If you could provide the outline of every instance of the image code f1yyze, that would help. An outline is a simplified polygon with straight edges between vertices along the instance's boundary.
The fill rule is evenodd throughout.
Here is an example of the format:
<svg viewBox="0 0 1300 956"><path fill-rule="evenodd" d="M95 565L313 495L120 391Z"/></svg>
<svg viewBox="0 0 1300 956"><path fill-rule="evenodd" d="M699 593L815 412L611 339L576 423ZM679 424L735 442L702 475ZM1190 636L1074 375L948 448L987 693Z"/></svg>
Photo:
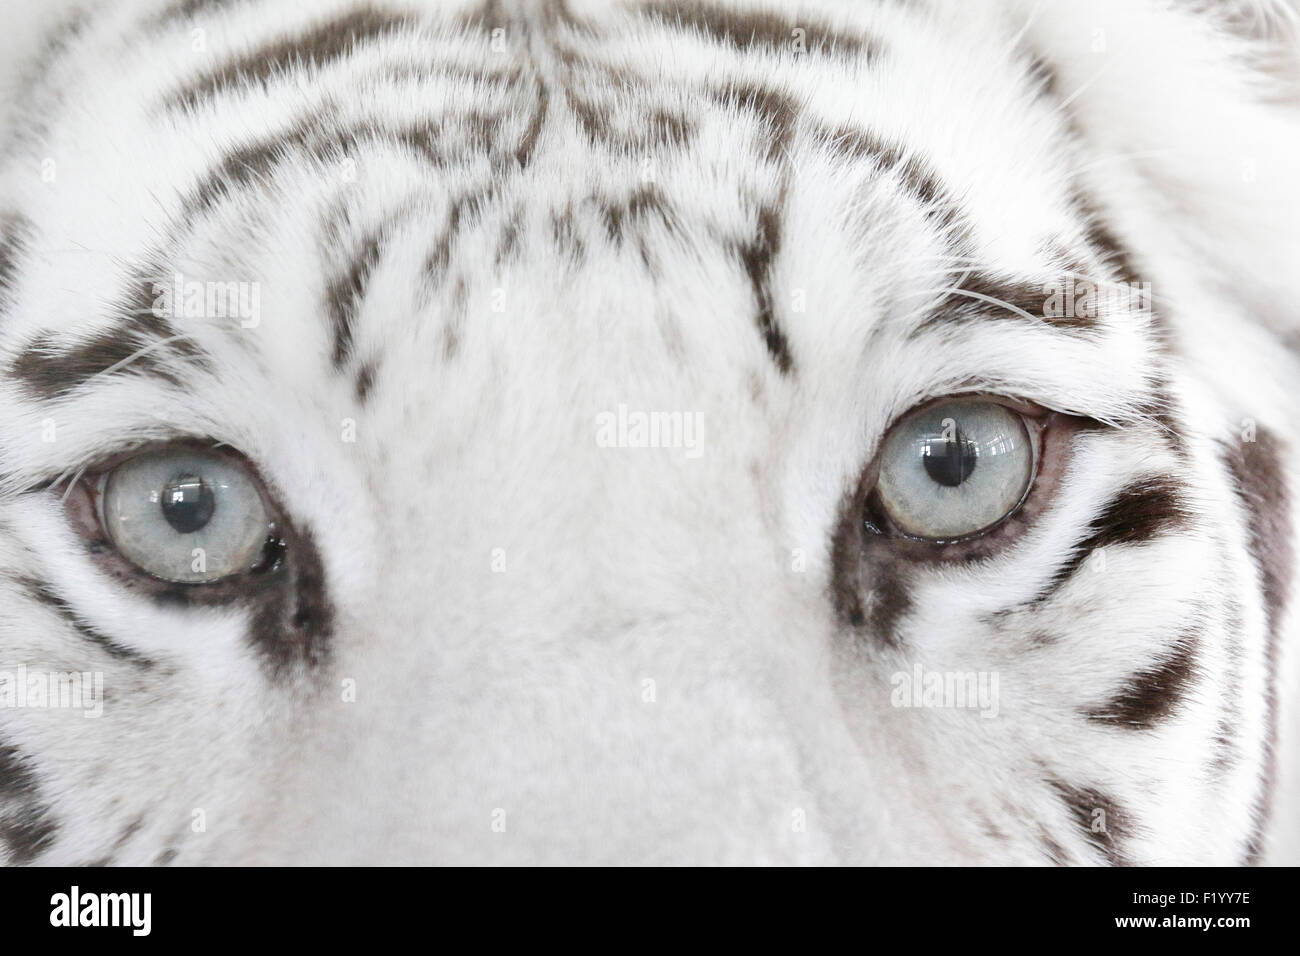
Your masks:
<svg viewBox="0 0 1300 956"><path fill-rule="evenodd" d="M1273 0L0 0L0 864L45 866L488 865L1246 866L1300 864L1300 298L1300 3ZM1208 886L1148 885L1152 900ZM65 909L93 889L68 883Z"/></svg>

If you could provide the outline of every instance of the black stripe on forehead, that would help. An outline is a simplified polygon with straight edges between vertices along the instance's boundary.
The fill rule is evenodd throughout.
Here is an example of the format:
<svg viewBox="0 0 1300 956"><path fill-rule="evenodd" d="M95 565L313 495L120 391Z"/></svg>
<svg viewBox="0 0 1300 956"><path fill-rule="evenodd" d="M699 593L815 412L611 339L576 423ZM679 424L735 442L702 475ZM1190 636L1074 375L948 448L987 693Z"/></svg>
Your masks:
<svg viewBox="0 0 1300 956"><path fill-rule="evenodd" d="M275 169L301 155L322 162L337 154L347 154L366 142L387 143L410 148L414 154L441 169L447 158L439 147L439 125L431 120L422 120L392 129L366 119L349 125L332 127L315 115L303 117L289 128L237 148L226 155L186 198L181 219L190 221L236 190L266 181Z"/></svg>
<svg viewBox="0 0 1300 956"><path fill-rule="evenodd" d="M778 320L774 295L771 285L774 260L781 249L783 205L783 198L778 202L760 207L757 212L756 230L751 237L736 244L735 251L752 287L756 307L755 320L770 357L782 375L789 375L793 370L794 364L788 340Z"/></svg>
<svg viewBox="0 0 1300 956"><path fill-rule="evenodd" d="M534 110L522 137L514 153L515 159L521 168L528 166L540 136L549 108L549 91L541 79L536 79L536 98Z"/></svg>
<svg viewBox="0 0 1300 956"><path fill-rule="evenodd" d="M1114 284L1100 277L1091 278L1092 298L1093 308L1058 309L1051 283L999 276L977 265L971 251L977 247L961 207L939 175L919 156L908 151L904 145L887 141L868 130L844 127L835 130L813 129L833 153L852 161L870 161L884 173L895 177L907 195L921 205L953 250L971 265L964 270L956 266L950 271L959 278L948 294L909 334L913 337L954 322L990 319L1031 322L1065 332L1084 333L1099 330L1101 314L1095 303L1106 296ZM1102 269L1119 273L1125 283L1133 281L1132 256L1082 192L1071 193L1071 203L1079 219L1091 257ZM1064 290L1065 281L1089 281L1089 273L1080 270L1081 276L1063 273L1055 285Z"/></svg>
<svg viewBox="0 0 1300 956"><path fill-rule="evenodd" d="M1268 671L1266 697L1267 737L1263 744L1263 768L1255 805L1255 827L1246 848L1246 862L1258 863L1263 851L1264 831L1270 815L1277 770L1276 757L1278 707L1277 666L1282 616L1289 602L1296 558L1293 537L1290 493L1286 480L1284 445L1270 430L1257 426L1254 441L1242 441L1224 448L1223 457L1248 520L1248 547L1258 569L1267 627L1265 661Z"/></svg>
<svg viewBox="0 0 1300 956"><path fill-rule="evenodd" d="M384 224L367 234L359 244L347 268L326 286L325 293L325 304L332 331L331 361L335 368L342 368L351 351L355 321L365 296L370 275L380 260L388 226Z"/></svg>
<svg viewBox="0 0 1300 956"><path fill-rule="evenodd" d="M1130 284L1138 280L1135 256L1120 239L1097 199L1076 179L1069 188L1067 201L1083 231L1085 243L1103 272L1118 276L1119 281ZM1056 119L1061 123L1063 136L1078 151L1088 152L1088 140L1075 116L1071 104L1062 98L1060 80L1052 63L1021 42L1016 49L1016 53L1025 70L1027 79L1041 98L1048 102Z"/></svg>
<svg viewBox="0 0 1300 956"><path fill-rule="evenodd" d="M643 225L650 221L657 221L669 230L676 228L676 218L672 208L660 189L654 185L644 185L631 192L623 201L596 199L610 239L615 245L622 245L632 227Z"/></svg>
<svg viewBox="0 0 1300 956"><path fill-rule="evenodd" d="M909 152L900 144L885 141L869 130L843 127L832 132L823 131L822 136L829 148L839 155L851 160L872 161L884 172L896 176L907 192L925 208L929 216L946 231L951 232L960 221L961 213L959 205L936 172L919 156Z"/></svg>
<svg viewBox="0 0 1300 956"><path fill-rule="evenodd" d="M484 185L476 185L453 197L448 204L444 228L437 238L426 259L425 271L431 283L436 286L441 284L445 278L450 264L451 250L462 228L478 223L488 205L497 195L499 187L497 183L491 182Z"/></svg>
<svg viewBox="0 0 1300 956"><path fill-rule="evenodd" d="M179 218L181 222L190 222L236 191L265 183L278 168L303 158L322 163L369 148L386 145L405 149L440 172L453 163L481 155L526 166L530 160L548 108L548 95L540 86L532 111L524 120L525 125L518 138L509 134L505 117L473 112L421 119L393 126L367 117L340 123L327 107L323 115L304 116L288 127L244 145L227 154L188 194Z"/></svg>
<svg viewBox="0 0 1300 956"><path fill-rule="evenodd" d="M148 376L177 387L188 387L187 374L211 371L211 359L168 319L155 313L156 286L170 286L170 280L159 269L152 278L142 271L133 271L128 284L128 292L116 311L117 324L73 345L62 344L51 334L40 334L30 340L11 365L11 372L31 397L41 400L58 398L84 385L93 378L111 372Z"/></svg>
<svg viewBox="0 0 1300 956"><path fill-rule="evenodd" d="M801 17L791 19L769 10L736 10L716 3L678 2L671 0L654 0L638 8L643 15L661 25L696 31L719 43L744 51L766 54L783 52L800 53L805 52L825 56L854 56L870 59L878 53L878 41L860 34L847 32Z"/></svg>
<svg viewBox="0 0 1300 956"><path fill-rule="evenodd" d="M727 108L748 111L758 118L766 127L768 134L764 158L769 161L784 160L787 148L792 138L799 111L795 102L790 96L760 84L741 81L729 83L710 92L715 101Z"/></svg>
<svg viewBox="0 0 1300 956"><path fill-rule="evenodd" d="M221 66L169 95L163 104L166 109L194 108L241 84L259 84L265 86L273 77L283 74L297 64L312 64L318 69L344 57L358 45L386 33L394 33L415 23L409 16L379 12L366 5L359 9L350 10L333 19L312 26L305 33L290 37L279 37L266 45Z"/></svg>
<svg viewBox="0 0 1300 956"><path fill-rule="evenodd" d="M569 87L565 89L565 100L571 114L591 144L621 154L630 151L641 151L664 148L679 148L689 143L697 127L695 120L684 113L676 112L657 106L624 128L611 121L612 110L582 97Z"/></svg>
<svg viewBox="0 0 1300 956"><path fill-rule="evenodd" d="M58 829L49 809L40 799L40 789L35 776L21 751L11 745L0 743L0 843L8 853L10 863L20 865L30 863L52 844Z"/></svg>

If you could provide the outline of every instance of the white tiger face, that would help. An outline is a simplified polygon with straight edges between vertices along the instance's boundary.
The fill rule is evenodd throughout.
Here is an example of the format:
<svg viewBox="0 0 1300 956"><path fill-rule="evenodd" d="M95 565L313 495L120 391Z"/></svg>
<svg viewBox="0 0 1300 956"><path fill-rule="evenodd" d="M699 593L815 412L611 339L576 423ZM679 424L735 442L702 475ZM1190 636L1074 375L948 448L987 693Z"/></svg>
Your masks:
<svg viewBox="0 0 1300 956"><path fill-rule="evenodd" d="M1246 59L1285 34L1242 39L1212 14L1063 2L1034 18L1017 3L318 3L129 0L72 17L45 47L0 169L0 857L12 863L480 862L1233 863L1293 857L1292 710L1297 309L1283 293L1300 244L1285 163L1300 142L1293 100ZM68 674L86 675L87 708L37 699Z"/></svg>

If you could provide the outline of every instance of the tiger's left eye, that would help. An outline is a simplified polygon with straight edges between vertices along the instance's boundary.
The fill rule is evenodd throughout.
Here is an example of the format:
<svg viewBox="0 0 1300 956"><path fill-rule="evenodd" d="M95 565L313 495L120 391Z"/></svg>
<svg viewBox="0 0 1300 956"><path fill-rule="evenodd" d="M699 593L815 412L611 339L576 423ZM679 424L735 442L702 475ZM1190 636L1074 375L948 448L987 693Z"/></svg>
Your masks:
<svg viewBox="0 0 1300 956"><path fill-rule="evenodd" d="M881 449L876 489L881 507L895 527L906 536L939 542L958 540L982 533L1014 512L1024 500L1035 474L1036 458L1034 439L1022 416L993 401L961 400L929 406L903 418L892 428Z"/></svg>
<svg viewBox="0 0 1300 956"><path fill-rule="evenodd" d="M253 569L266 548L270 530L270 520L255 478L233 458L201 448L177 447L139 454L119 464L103 478L100 521L119 554L146 573L169 582L194 584L210 582Z"/></svg>

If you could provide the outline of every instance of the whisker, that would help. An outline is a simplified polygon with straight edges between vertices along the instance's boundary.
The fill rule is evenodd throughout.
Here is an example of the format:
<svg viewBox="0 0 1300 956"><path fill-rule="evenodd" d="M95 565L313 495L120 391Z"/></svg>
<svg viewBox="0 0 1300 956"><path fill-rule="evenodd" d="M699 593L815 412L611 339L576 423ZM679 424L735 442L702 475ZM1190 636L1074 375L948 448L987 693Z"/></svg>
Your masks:
<svg viewBox="0 0 1300 956"><path fill-rule="evenodd" d="M1101 68L1082 84L1071 94L1060 102L1053 111L1054 116L1057 114L1064 115L1065 108L1084 92L1110 68L1112 60L1108 59L1103 64Z"/></svg>
<svg viewBox="0 0 1300 956"><path fill-rule="evenodd" d="M66 503L68 497L72 490L81 480L85 472L87 466L83 465L78 469L76 473L68 483L61 497L61 502ZM60 476L60 481L64 476Z"/></svg>
<svg viewBox="0 0 1300 956"><path fill-rule="evenodd" d="M938 289L922 290L914 294L933 294L942 296L936 306L941 304L949 295L958 295L992 304L1008 310L1033 321L1049 324L1043 316L1036 316L1012 304L993 296L955 287L944 289Z"/></svg>

